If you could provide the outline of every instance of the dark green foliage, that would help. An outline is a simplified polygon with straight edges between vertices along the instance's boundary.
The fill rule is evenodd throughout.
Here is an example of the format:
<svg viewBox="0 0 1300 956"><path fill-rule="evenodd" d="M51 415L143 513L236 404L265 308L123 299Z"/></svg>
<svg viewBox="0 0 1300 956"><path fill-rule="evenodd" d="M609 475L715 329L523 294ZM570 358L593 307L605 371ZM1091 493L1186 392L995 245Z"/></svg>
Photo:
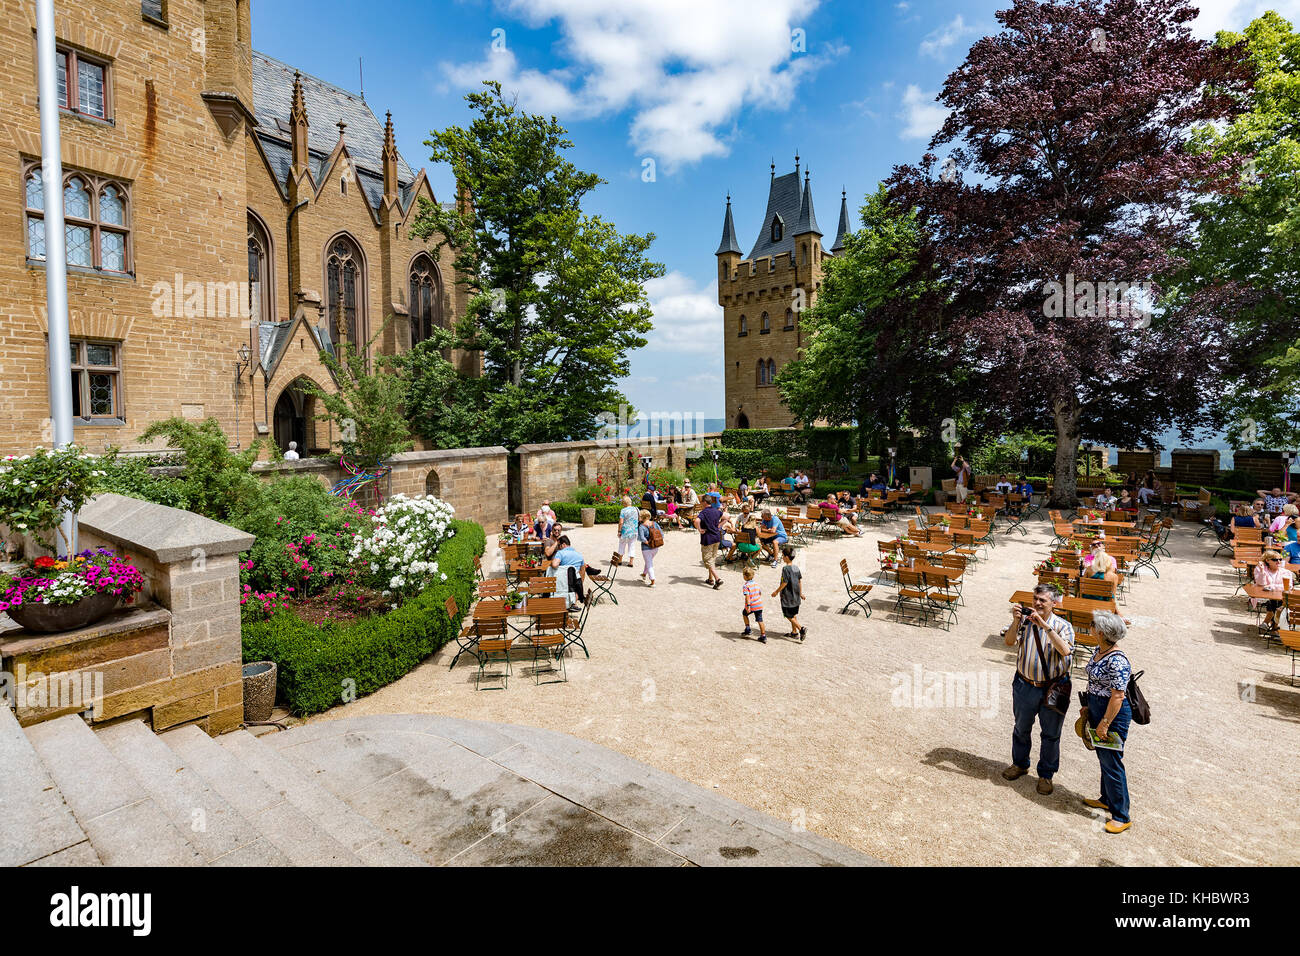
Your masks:
<svg viewBox="0 0 1300 956"><path fill-rule="evenodd" d="M448 619L444 606L447 596L453 596L462 612L471 604L475 578L473 557L484 552L485 533L477 523L457 520L455 536L440 547L437 561L447 580L433 582L414 599L395 610L349 623L321 628L305 622L286 609L267 622L246 624L243 629L244 661L271 660L278 664L278 693L295 715L319 713L355 695L366 695L402 677L430 655L453 639L461 621Z"/></svg>
<svg viewBox="0 0 1300 956"><path fill-rule="evenodd" d="M149 460L140 456L122 456L117 449L110 449L108 453L97 461L96 468L106 473L97 479L95 493L114 493L145 500L180 509L187 509L188 503L182 481L174 477L156 475L149 471Z"/></svg>
<svg viewBox="0 0 1300 956"><path fill-rule="evenodd" d="M250 468L257 456L259 443L242 452L231 452L227 439L216 418L209 418L198 424L176 417L154 423L139 436L139 441L146 442L162 437L167 439L168 447L184 451L184 473L178 481L180 490L189 510L218 521L229 522L231 515L257 508L265 492L264 483L250 473Z"/></svg>
<svg viewBox="0 0 1300 956"><path fill-rule="evenodd" d="M830 428L784 429L729 429L723 432L722 439L723 448L753 449L767 452L774 457L831 461L850 458L855 432L854 428Z"/></svg>
<svg viewBox="0 0 1300 956"><path fill-rule="evenodd" d="M613 524L618 522L618 517L622 504L608 504L592 506L569 502L552 502L551 508L555 511L557 519L562 525L581 525L581 508L586 507L596 507L596 524Z"/></svg>

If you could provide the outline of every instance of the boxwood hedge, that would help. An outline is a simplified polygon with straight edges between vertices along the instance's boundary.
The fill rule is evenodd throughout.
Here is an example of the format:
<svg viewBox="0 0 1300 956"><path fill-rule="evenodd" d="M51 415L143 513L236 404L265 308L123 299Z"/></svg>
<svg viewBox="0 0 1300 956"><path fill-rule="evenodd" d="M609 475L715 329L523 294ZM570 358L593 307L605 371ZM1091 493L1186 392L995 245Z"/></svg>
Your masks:
<svg viewBox="0 0 1300 956"><path fill-rule="evenodd" d="M303 620L284 608L268 621L243 625L243 661L274 661L278 667L278 695L295 715L319 713L337 704L374 691L402 677L430 655L452 640L461 622L447 618L445 599L452 595L462 611L470 606L474 585L474 557L485 552L485 531L475 522L455 520L456 533L440 547L436 561L448 580L433 582L415 598L396 610L347 623L320 628Z"/></svg>
<svg viewBox="0 0 1300 956"><path fill-rule="evenodd" d="M552 502L551 507L560 523L569 526L576 526L581 524L581 509L585 507L594 507L596 512L596 524L613 524L618 522L622 504L602 504L591 506L568 502Z"/></svg>

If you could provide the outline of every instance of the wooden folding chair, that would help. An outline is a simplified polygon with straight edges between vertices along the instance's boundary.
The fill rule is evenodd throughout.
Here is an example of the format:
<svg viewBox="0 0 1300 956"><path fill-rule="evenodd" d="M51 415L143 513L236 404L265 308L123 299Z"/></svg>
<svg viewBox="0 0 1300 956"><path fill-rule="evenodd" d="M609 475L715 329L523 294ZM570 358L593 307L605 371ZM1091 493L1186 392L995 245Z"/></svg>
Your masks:
<svg viewBox="0 0 1300 956"><path fill-rule="evenodd" d="M922 577L926 590L926 602L940 617L941 621L945 621L943 629L948 630L957 622L956 605L960 597L948 576L930 571L922 571Z"/></svg>
<svg viewBox="0 0 1300 956"><path fill-rule="evenodd" d="M927 588L922 573L915 570L899 569L898 574L898 587L895 608L896 613L907 623L906 616L903 612L906 607L912 607L918 611L921 622L927 622L930 616L931 606L927 598Z"/></svg>
<svg viewBox="0 0 1300 956"><path fill-rule="evenodd" d="M543 612L533 616L532 631L529 638L533 649L533 668L536 684L540 684L541 660L553 657L559 665L560 680L550 682L567 682L567 670L564 660L564 650L566 646L566 628L568 616L562 599L558 599L560 603L560 610ZM552 665L550 669L554 673L555 669Z"/></svg>
<svg viewBox="0 0 1300 956"><path fill-rule="evenodd" d="M510 652L514 637L509 633L506 617L494 615L489 617L476 618L473 623L475 638L475 652L479 665L475 683L477 691L485 674L487 665L494 660L505 664L505 669L502 675L503 689L507 689L511 670Z"/></svg>
<svg viewBox="0 0 1300 956"><path fill-rule="evenodd" d="M587 569L585 578L591 583L592 587L586 603L595 604L607 596L615 605L619 604L612 590L612 585L617 575L617 571L624 564L619 553L613 552L608 573ZM629 566L633 563L629 560Z"/></svg>
<svg viewBox="0 0 1300 956"><path fill-rule="evenodd" d="M865 610L867 618L871 616L872 610L869 600L869 594L874 589L872 585L859 583L855 583L852 579L846 559L841 559L840 564L843 580L848 598L847 602L842 609L841 613L847 613L850 608L855 606Z"/></svg>
<svg viewBox="0 0 1300 956"><path fill-rule="evenodd" d="M1116 582L1082 576L1079 580L1079 597L1098 600L1111 601L1115 599L1117 585Z"/></svg>
<svg viewBox="0 0 1300 956"><path fill-rule="evenodd" d="M537 576L523 582L522 591L529 595L549 595L553 596L556 592L556 578L547 576Z"/></svg>
<svg viewBox="0 0 1300 956"><path fill-rule="evenodd" d="M479 599L504 597L508 592L509 586L507 580L503 578L493 578L480 581L476 586L476 594Z"/></svg>
<svg viewBox="0 0 1300 956"><path fill-rule="evenodd" d="M455 632L455 636L458 646L457 652L453 657L448 669L453 669L461 654L466 653L476 654L477 635L473 628L472 623L464 624L461 618L459 608L454 596L449 595L444 602L445 610Z"/></svg>
<svg viewBox="0 0 1300 956"><path fill-rule="evenodd" d="M583 650L585 656L589 659L590 655L583 637L591 604L587 604L582 607L577 617L570 615L566 618L564 633L565 637L565 649L576 646Z"/></svg>
<svg viewBox="0 0 1300 956"><path fill-rule="evenodd" d="M1059 612L1071 625L1075 633L1074 654L1073 652L1071 666L1085 666L1095 650L1099 645L1099 640L1095 632L1091 611L1064 610Z"/></svg>

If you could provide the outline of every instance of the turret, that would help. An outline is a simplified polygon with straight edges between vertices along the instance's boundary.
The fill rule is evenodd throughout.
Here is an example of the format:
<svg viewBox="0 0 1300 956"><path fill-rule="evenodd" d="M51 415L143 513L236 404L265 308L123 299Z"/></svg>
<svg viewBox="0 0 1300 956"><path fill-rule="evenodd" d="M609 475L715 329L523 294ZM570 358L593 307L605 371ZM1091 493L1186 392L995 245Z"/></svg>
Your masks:
<svg viewBox="0 0 1300 956"><path fill-rule="evenodd" d="M395 144L394 131L390 112L387 112L382 155L383 169L383 197L385 205L391 205L397 202L398 195L397 150Z"/></svg>
<svg viewBox="0 0 1300 956"><path fill-rule="evenodd" d="M810 172L806 170L797 225L793 233L796 249L797 262L801 265L816 263L820 255L820 240L822 236L815 215L810 183Z"/></svg>
<svg viewBox="0 0 1300 956"><path fill-rule="evenodd" d="M250 35L249 4L240 0L207 0L203 5L203 49L205 76L202 97L225 136L229 136L243 123L253 126L257 125L253 110L252 75L252 56Z"/></svg>
<svg viewBox="0 0 1300 956"><path fill-rule="evenodd" d="M731 207L730 195L728 193L722 236L716 255L719 261L719 277L720 283L734 275L742 253L737 240Z"/></svg>
<svg viewBox="0 0 1300 956"><path fill-rule="evenodd" d="M846 195L846 191L842 189L842 197L836 238L831 248L831 253L838 254L843 250L845 241L850 234L849 216Z"/></svg>

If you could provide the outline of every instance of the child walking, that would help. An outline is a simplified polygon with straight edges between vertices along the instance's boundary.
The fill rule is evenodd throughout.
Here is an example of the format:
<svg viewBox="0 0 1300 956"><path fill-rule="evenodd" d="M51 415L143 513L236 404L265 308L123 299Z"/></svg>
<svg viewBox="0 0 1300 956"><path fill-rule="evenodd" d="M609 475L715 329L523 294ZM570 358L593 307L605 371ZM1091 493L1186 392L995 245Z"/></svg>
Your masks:
<svg viewBox="0 0 1300 956"><path fill-rule="evenodd" d="M802 577L801 570L794 564L795 552L793 546L785 545L781 552L784 563L781 572L781 583L771 596L779 597L783 616L791 623L791 637L803 642L806 637L806 627L802 627L798 621L798 613L803 600Z"/></svg>
<svg viewBox="0 0 1300 956"><path fill-rule="evenodd" d="M744 603L743 615L745 626L743 636L751 635L750 617L751 613L755 616L760 632L759 642L763 643L767 642L762 606L762 590L753 580L755 575L753 568L746 567L742 573L744 581L742 588Z"/></svg>

